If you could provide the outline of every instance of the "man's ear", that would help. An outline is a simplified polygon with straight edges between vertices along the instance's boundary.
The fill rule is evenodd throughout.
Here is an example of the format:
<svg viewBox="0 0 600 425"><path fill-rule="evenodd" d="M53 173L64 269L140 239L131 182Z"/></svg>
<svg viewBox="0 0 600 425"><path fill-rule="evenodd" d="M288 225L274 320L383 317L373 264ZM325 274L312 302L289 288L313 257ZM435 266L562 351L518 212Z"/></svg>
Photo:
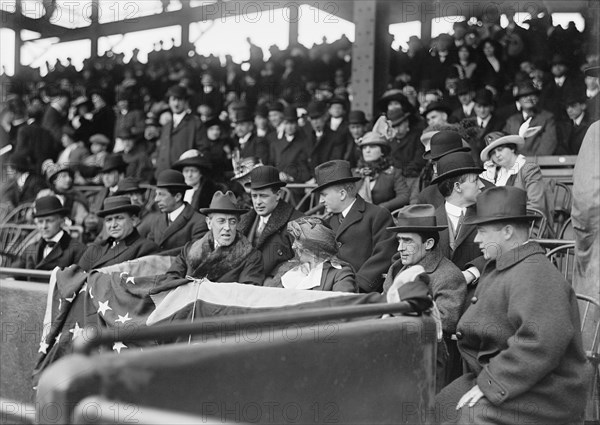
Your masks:
<svg viewBox="0 0 600 425"><path fill-rule="evenodd" d="M433 238L428 238L424 243L424 245L425 249L429 251L430 250L434 248L435 242Z"/></svg>

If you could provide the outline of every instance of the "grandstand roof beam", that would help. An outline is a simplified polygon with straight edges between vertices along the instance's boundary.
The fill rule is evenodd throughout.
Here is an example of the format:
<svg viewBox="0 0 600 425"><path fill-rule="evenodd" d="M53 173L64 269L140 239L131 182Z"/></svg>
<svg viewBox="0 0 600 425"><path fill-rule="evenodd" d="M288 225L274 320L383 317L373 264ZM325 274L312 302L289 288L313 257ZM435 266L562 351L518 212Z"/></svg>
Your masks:
<svg viewBox="0 0 600 425"><path fill-rule="evenodd" d="M71 30L51 23L43 18L36 19L25 16L20 13L3 10L0 10L0 22L2 27L11 29L16 31L25 30L41 33L43 38L60 37L73 30Z"/></svg>

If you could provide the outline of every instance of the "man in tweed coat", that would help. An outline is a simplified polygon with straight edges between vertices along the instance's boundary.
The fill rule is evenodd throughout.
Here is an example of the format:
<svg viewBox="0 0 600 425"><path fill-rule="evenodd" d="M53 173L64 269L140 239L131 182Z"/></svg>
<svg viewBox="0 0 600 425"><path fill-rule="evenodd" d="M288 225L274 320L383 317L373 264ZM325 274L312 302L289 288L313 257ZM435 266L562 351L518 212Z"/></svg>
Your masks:
<svg viewBox="0 0 600 425"><path fill-rule="evenodd" d="M468 220L477 225L476 241L480 246L487 261L470 306L460 320L457 327L458 347L465 362L467 373L447 386L436 398L437 423L513 424L517 423L562 424L581 421L586 401L586 393L592 372L587 366L580 329L580 319L576 296L571 286L545 256L544 249L534 242L528 241L529 221L533 218L526 213L527 192L515 187L495 187L482 192L477 199L477 217Z"/></svg>

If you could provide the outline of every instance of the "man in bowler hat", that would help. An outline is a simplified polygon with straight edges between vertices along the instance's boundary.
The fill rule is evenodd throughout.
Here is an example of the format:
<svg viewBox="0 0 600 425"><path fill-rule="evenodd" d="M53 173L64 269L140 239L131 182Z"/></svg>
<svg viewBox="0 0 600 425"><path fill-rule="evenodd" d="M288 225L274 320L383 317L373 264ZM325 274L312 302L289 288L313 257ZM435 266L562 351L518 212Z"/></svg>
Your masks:
<svg viewBox="0 0 600 425"><path fill-rule="evenodd" d="M132 203L128 196L114 196L106 199L102 210L97 214L104 219L104 225L108 238L102 241L91 244L84 253L78 263L81 268L87 271L98 268L116 264L148 255L158 251L158 246L153 242L141 237L135 226L136 222L134 218L140 211L140 206Z"/></svg>
<svg viewBox="0 0 600 425"><path fill-rule="evenodd" d="M36 200L34 206L34 222L41 236L40 240L36 243L27 247L23 256L18 258L12 263L11 267L39 270L52 270L56 267L67 267L78 262L86 247L77 240L72 238L64 229L65 219L68 213L56 196L46 196Z"/></svg>
<svg viewBox="0 0 600 425"><path fill-rule="evenodd" d="M383 276L391 264L391 257L396 245L393 233L386 229L393 225L391 214L387 209L368 203L357 194L356 183L361 178L352 176L349 162L341 160L333 160L320 165L315 170L317 187L312 191L319 193L320 201L325 207L330 216L327 221L334 231L339 246L338 257L352 265L356 274L356 282L362 292L382 292Z"/></svg>
<svg viewBox="0 0 600 425"><path fill-rule="evenodd" d="M234 131L235 137L234 142L234 157L240 158L256 157L260 158L263 163L268 163L269 159L269 143L262 137L258 137L254 128L254 118L248 109L245 107L238 110L234 122ZM235 153L236 148L239 153Z"/></svg>
<svg viewBox="0 0 600 425"><path fill-rule="evenodd" d="M159 174L156 188L155 201L160 211L152 214L139 228L140 233L157 244L161 253L165 255L177 255L186 243L200 239L207 231L207 226L203 215L194 210L192 206L184 201L185 192L192 187L187 185L181 172L174 170L165 170Z"/></svg>
<svg viewBox="0 0 600 425"><path fill-rule="evenodd" d="M250 181L249 186L253 209L241 216L238 229L242 234L248 238L254 247L261 251L265 275L268 277L273 275L278 265L294 257L294 253L292 249L293 237L287 232L287 223L304 215L296 210L287 202L283 199L284 193L281 189L287 184L279 179L279 170L271 166L260 166L250 171Z"/></svg>
<svg viewBox="0 0 600 425"><path fill-rule="evenodd" d="M442 390L436 397L436 412L455 412L436 419L434 423L490 423L490 417L495 424L522 423L558 424L582 421L591 374L582 345L580 318L576 295L571 286L545 256L545 250L538 244L528 240L530 221L536 217L526 214L527 193L522 189L507 186L488 189L477 197L477 214L468 218L467 222L478 227L475 239L487 261L470 305L458 323L456 335L459 349L465 363L465 373Z"/></svg>

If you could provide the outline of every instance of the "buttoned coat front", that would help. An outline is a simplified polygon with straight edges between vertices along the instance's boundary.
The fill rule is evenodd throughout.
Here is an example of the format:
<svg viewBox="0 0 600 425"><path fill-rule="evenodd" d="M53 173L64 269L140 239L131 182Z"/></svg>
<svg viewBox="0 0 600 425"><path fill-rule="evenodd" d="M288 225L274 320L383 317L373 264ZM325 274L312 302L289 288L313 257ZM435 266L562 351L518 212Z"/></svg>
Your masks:
<svg viewBox="0 0 600 425"><path fill-rule="evenodd" d="M188 113L184 117L180 123L174 128L172 122L166 124L161 130L160 141L158 149L155 175L156 179L162 171L168 169L179 159L180 155L188 150L195 149L203 149L201 142L201 129L202 123L198 117Z"/></svg>
<svg viewBox="0 0 600 425"><path fill-rule="evenodd" d="M530 241L503 254L498 259L487 262L471 304L459 322L457 329L458 347L467 366L467 373L447 386L436 398L437 406L456 406L460 398L476 384L485 396L472 408L464 407L459 414L449 416L440 422L449 423L450 416L458 423L497 424L531 423L548 424L575 423L584 411L588 379L593 374L587 365L580 332L580 319L576 296L572 288L545 256L544 248Z"/></svg>
<svg viewBox="0 0 600 425"><path fill-rule="evenodd" d="M481 257L481 251L478 244L474 242L477 231L476 225L463 223L455 239L455 245L454 249L451 248L449 230L445 229L439 232L440 237L439 244L441 251L445 257L451 260L460 270L464 270L468 264L477 258ZM447 215L444 203L435 210L437 224L441 226L449 224ZM465 218L476 215L476 208L474 206L466 208Z"/></svg>
<svg viewBox="0 0 600 425"><path fill-rule="evenodd" d="M340 223L338 213L328 219L329 224L336 234L336 240L338 244L338 257L352 266L355 272L357 284L362 292L382 292L383 274L387 272L391 264L391 259L397 247L395 233L386 229L393 226L391 213L386 209L366 202L358 195L345 219Z"/></svg>

